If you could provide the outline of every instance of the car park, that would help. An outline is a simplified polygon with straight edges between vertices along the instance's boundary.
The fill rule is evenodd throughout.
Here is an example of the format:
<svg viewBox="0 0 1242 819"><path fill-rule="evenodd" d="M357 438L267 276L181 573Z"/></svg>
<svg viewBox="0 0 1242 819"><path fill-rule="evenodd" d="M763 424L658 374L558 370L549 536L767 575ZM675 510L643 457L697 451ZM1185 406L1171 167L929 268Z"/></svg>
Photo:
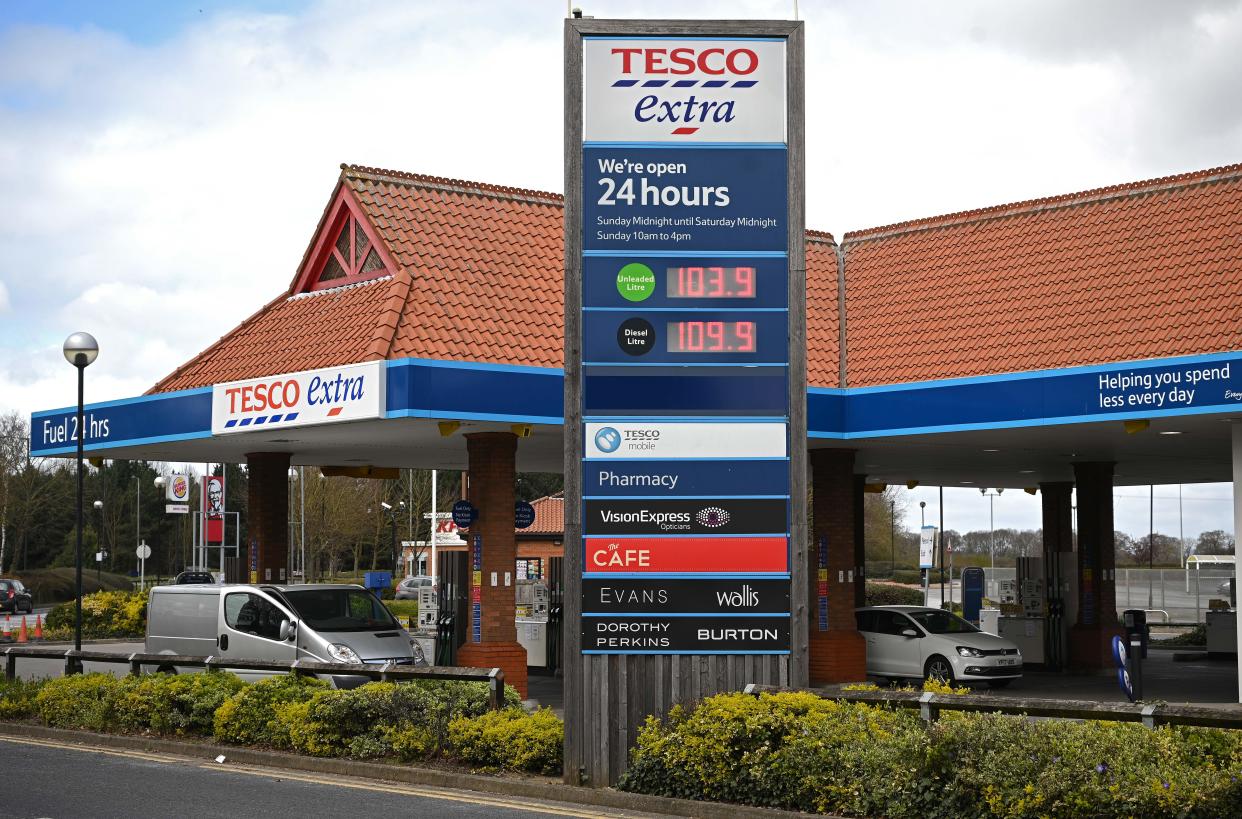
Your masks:
<svg viewBox="0 0 1242 819"><path fill-rule="evenodd" d="M13 578L0 578L0 611L15 613L33 613L33 592L25 587L21 581Z"/></svg>
<svg viewBox="0 0 1242 819"><path fill-rule="evenodd" d="M1023 660L1018 647L1008 640L982 631L967 621L945 610L918 606L879 606L856 609L857 626L867 643L866 674L891 680L916 678L937 680L948 683L983 682L994 688L1003 687L1022 676Z"/></svg>
<svg viewBox="0 0 1242 819"><path fill-rule="evenodd" d="M427 666L422 648L394 618L375 595L358 585L237 585L187 584L153 587L148 605L146 653L203 657L210 656L226 660L259 660L291 663L298 659L324 663L413 666ZM328 677L337 688L351 688L368 681L364 676L342 674ZM271 674L238 670L238 676L251 681ZM155 670L176 670L174 663Z"/></svg>
<svg viewBox="0 0 1242 819"><path fill-rule="evenodd" d="M398 583L395 593L394 598L400 600L406 600L408 599L417 600L419 596L419 589L425 587L434 586L434 579L429 576L407 576Z"/></svg>

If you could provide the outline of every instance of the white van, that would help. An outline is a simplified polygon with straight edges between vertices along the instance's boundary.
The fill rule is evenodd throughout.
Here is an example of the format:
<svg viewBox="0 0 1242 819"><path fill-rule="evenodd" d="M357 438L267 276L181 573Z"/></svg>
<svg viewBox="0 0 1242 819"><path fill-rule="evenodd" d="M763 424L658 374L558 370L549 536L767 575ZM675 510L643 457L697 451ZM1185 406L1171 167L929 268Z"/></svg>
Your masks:
<svg viewBox="0 0 1242 819"><path fill-rule="evenodd" d="M427 666L423 651L374 594L358 585L223 585L191 584L155 587L151 590L147 615L146 652L152 654L181 655L224 659L290 662L299 659L329 663L395 664L409 666ZM343 675L330 678L337 688L354 687L368 681L366 677ZM240 678L252 680L270 675L265 673L238 671Z"/></svg>

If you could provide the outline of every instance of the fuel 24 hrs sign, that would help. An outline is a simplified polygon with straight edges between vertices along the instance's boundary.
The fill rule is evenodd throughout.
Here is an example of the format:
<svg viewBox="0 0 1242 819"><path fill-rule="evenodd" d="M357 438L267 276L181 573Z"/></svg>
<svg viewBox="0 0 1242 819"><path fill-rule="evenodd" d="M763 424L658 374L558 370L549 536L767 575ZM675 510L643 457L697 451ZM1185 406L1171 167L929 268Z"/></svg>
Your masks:
<svg viewBox="0 0 1242 819"><path fill-rule="evenodd" d="M586 653L788 653L790 639L788 305L789 202L786 133L786 44L781 38L585 38L584 42L582 334L583 499L582 650Z"/></svg>

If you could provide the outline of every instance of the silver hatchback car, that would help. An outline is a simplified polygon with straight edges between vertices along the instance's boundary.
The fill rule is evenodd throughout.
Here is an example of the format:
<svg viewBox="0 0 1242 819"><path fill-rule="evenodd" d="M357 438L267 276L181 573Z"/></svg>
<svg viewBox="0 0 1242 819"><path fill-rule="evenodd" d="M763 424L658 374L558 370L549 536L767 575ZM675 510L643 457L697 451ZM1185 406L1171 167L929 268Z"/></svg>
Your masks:
<svg viewBox="0 0 1242 819"><path fill-rule="evenodd" d="M935 679L945 682L984 682L994 688L1004 687L1022 676L1023 661L1018 647L1010 641L982 631L967 621L945 610L916 606L880 606L856 609L857 627L867 642L867 675L890 679Z"/></svg>

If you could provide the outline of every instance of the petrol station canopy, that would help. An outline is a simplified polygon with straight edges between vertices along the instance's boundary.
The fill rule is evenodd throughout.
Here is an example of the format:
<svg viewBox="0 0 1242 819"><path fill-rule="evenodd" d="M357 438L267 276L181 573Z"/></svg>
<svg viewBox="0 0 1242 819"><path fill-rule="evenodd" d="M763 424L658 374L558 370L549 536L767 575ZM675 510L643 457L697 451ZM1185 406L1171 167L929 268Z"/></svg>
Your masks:
<svg viewBox="0 0 1242 819"><path fill-rule="evenodd" d="M808 446L854 448L869 480L880 482L1019 487L1072 479L1073 461L1115 461L1117 485L1231 480L1230 423L1242 418L1242 164L845 233L840 243L824 232L807 233ZM289 451L295 465L464 468L460 432L509 429L526 436L518 450L519 469L559 471L562 465L563 259L562 196L346 164L293 278L276 297L142 396L87 406L86 451L98 457L186 462L245 462L247 453ZM256 410L213 433L213 401L233 382L368 363L384 391L375 411L302 425ZM32 419L32 455L72 455L72 408L36 412Z"/></svg>

